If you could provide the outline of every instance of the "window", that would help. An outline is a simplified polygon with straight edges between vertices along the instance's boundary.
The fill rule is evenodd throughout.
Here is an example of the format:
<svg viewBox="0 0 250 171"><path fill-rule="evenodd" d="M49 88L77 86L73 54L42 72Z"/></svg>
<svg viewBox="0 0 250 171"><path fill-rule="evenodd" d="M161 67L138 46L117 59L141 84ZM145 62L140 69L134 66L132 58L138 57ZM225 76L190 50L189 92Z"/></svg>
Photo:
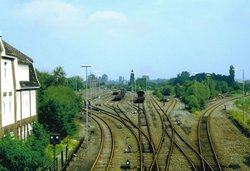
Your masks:
<svg viewBox="0 0 250 171"><path fill-rule="evenodd" d="M4 79L7 79L7 62L4 62Z"/></svg>
<svg viewBox="0 0 250 171"><path fill-rule="evenodd" d="M9 92L9 112L11 115L12 111L12 92Z"/></svg>
<svg viewBox="0 0 250 171"><path fill-rule="evenodd" d="M19 70L18 76L20 81L29 81L29 66L28 65L20 64L18 66L18 72Z"/></svg>
<svg viewBox="0 0 250 171"><path fill-rule="evenodd" d="M6 115L7 101L7 94L5 91L3 94L3 115Z"/></svg>

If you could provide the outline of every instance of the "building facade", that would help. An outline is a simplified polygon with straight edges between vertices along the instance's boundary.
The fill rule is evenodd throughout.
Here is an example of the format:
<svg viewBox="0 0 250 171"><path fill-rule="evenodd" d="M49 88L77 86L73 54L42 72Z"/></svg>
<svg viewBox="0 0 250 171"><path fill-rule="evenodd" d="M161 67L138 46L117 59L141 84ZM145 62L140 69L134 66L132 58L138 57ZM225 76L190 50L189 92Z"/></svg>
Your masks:
<svg viewBox="0 0 250 171"><path fill-rule="evenodd" d="M33 60L0 38L0 138L9 133L19 139L26 139L27 136L31 134L32 130L32 125L37 119L37 90L40 85L36 75L35 70L33 66Z"/></svg>

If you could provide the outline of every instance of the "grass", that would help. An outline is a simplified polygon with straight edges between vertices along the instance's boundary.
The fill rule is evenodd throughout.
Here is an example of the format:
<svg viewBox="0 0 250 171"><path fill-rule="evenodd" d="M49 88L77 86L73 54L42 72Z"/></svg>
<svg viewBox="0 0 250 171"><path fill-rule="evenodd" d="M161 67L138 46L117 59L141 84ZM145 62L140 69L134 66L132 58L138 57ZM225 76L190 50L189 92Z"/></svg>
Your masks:
<svg viewBox="0 0 250 171"><path fill-rule="evenodd" d="M244 97L246 98L242 98L240 99L235 101L235 104L238 108L243 109L248 112L250 112L250 97Z"/></svg>
<svg viewBox="0 0 250 171"><path fill-rule="evenodd" d="M243 118L243 112L239 110L229 110L227 111L233 121L235 121L243 130L245 132L249 135L250 135L250 115L245 113L244 116L244 121Z"/></svg>
<svg viewBox="0 0 250 171"><path fill-rule="evenodd" d="M246 131L249 136L250 134L250 113L249 115L250 109L250 97L243 97L245 98L240 98L240 99L235 101L235 105L236 105L238 109L236 110L229 110L227 111L232 119L244 130L242 131ZM244 114L243 112L244 110Z"/></svg>
<svg viewBox="0 0 250 171"><path fill-rule="evenodd" d="M57 144L56 147L56 155L59 159L60 157L61 151L64 151L64 153L66 152L66 148L68 145L69 154L73 153L71 151L75 149L79 144L80 143L79 139L80 123L80 122L77 118L75 121L78 129L76 131L73 136L68 136L62 140L61 140L60 144ZM53 164L54 148L52 144L49 144L45 149L45 153L50 157L47 159L53 163L48 164L51 165Z"/></svg>

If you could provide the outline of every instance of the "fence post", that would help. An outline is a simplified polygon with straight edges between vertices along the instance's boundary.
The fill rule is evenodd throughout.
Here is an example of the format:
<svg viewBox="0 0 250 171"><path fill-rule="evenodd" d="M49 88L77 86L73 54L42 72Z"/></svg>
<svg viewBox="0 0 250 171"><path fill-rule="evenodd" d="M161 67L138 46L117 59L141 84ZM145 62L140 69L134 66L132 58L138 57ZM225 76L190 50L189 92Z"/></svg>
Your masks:
<svg viewBox="0 0 250 171"><path fill-rule="evenodd" d="M61 168L63 168L64 164L64 160L63 151L61 151Z"/></svg>
<svg viewBox="0 0 250 171"><path fill-rule="evenodd" d="M68 159L68 151L69 147L68 149L68 143L66 146L66 162Z"/></svg>
<svg viewBox="0 0 250 171"><path fill-rule="evenodd" d="M55 171L58 171L58 158L56 158L55 164L56 168Z"/></svg>

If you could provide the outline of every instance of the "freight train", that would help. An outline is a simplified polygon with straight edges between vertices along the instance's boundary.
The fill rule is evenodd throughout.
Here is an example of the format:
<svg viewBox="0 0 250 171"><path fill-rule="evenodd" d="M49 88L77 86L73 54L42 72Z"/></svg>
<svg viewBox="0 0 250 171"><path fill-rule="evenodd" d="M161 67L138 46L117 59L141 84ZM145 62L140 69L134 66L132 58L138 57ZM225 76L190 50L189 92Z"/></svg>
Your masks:
<svg viewBox="0 0 250 171"><path fill-rule="evenodd" d="M126 92L126 90L125 89L121 89L117 94L117 92L113 92L113 96L114 95L116 96L111 100L114 101L119 101L125 96Z"/></svg>
<svg viewBox="0 0 250 171"><path fill-rule="evenodd" d="M137 93L137 97L134 101L134 103L143 103L145 99L144 95L144 91L138 91Z"/></svg>

